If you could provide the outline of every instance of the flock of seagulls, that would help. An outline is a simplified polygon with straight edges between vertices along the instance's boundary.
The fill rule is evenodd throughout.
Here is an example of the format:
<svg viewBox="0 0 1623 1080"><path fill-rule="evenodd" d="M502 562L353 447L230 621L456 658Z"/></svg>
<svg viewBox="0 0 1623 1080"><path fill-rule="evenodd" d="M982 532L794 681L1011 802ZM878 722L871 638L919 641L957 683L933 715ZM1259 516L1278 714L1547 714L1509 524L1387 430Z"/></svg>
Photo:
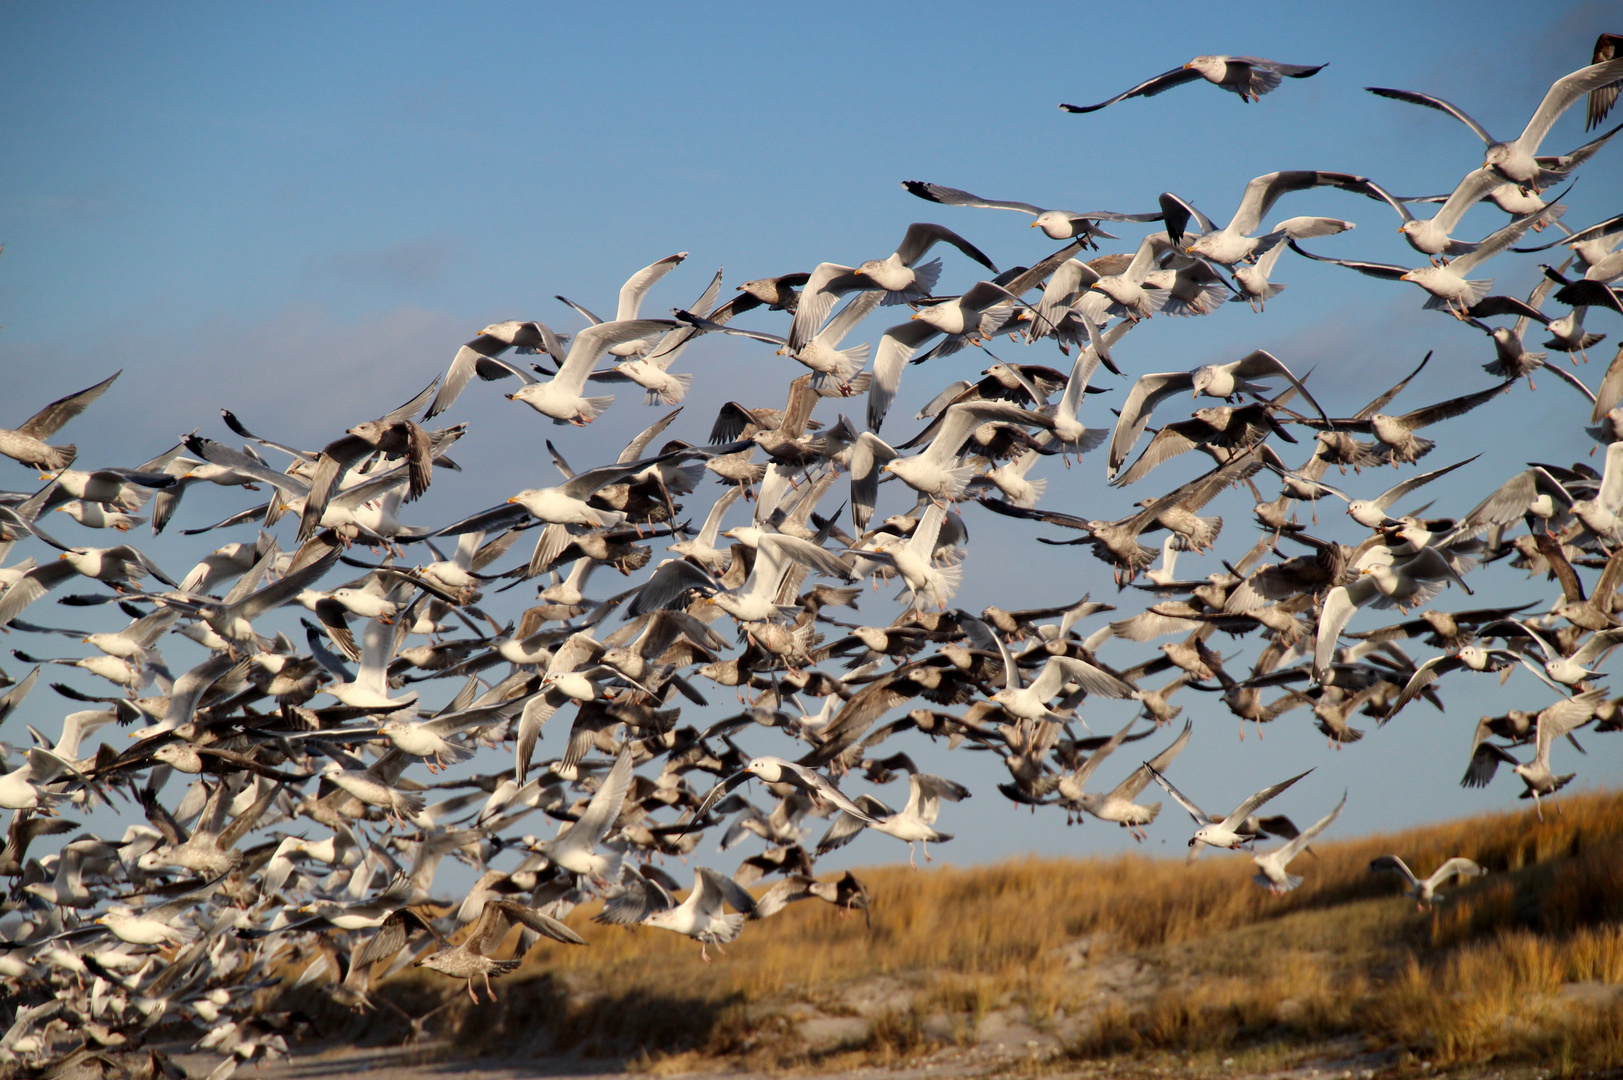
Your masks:
<svg viewBox="0 0 1623 1080"><path fill-rule="evenodd" d="M230 411L219 439L194 432L144 463L85 467L59 433L116 388L117 373L0 430L0 453L39 473L44 486L0 495L0 621L22 666L5 675L0 722L51 693L71 703L57 730L9 724L0 805L12 812L0 869L10 882L0 917L0 974L16 1007L0 1048L6 1068L136 1049L150 1033L197 1027L227 1076L237 1062L286 1050L285 1034L251 1008L256 991L287 976L355 1009L398 1008L369 988L410 964L462 981L475 1003L537 938L588 946L562 919L576 904L601 899L600 924L667 929L719 950L792 902L811 899L866 912L873 898L857 876L818 877L815 859L871 829L929 857L971 790L920 770L899 742L924 738L1001 759L1009 776L988 797L1115 824L1140 839L1158 822L1155 783L1193 816L1189 858L1208 847L1253 850L1258 884L1281 893L1301 883L1289 865L1335 822L1349 794L1303 828L1264 810L1310 774L1271 779L1221 818L1193 802L1222 796L1178 760L1222 708L1258 729L1302 708L1335 750L1362 739L1355 713L1381 724L1468 675L1491 672L1539 701L1476 725L1463 784L1485 785L1508 763L1538 809L1574 777L1557 769L1581 729L1617 731L1623 712L1601 683L1606 656L1623 641L1623 350L1597 381L1569 370L1608 335L1583 327L1623 315L1623 216L1569 230L1551 186L1568 183L1618 128L1567 154L1539 155L1561 115L1587 98L1591 129L1605 118L1623 71L1607 37L1595 62L1555 82L1517 139L1497 142L1462 109L1429 95L1372 87L1381 97L1449 112L1483 138L1487 151L1428 219L1363 175L1295 170L1258 175L1225 226L1171 192L1151 214L1056 210L908 180L906 190L938 207L1014 209L1063 248L1003 271L951 227L914 223L891 253L752 280L720 304L720 271L693 303L650 318L649 294L687 255L663 257L627 279L611 320L564 300L588 325L568 334L530 318L485 326L420 393L312 448L256 434ZM1355 227L1339 217L1296 216L1262 227L1282 198L1306 208L1328 188L1392 206L1423 266L1309 256L1421 287L1487 361L1487 382L1459 370L1460 397L1389 412L1418 370L1366 402L1318 401L1310 374L1265 351L1187 371L1134 371L1165 317L1242 317L1281 303L1283 253ZM511 497L455 522L434 514L433 490L456 481L457 401L502 381L542 436L636 419L636 407L593 384L635 383L659 415L611 461L514 463ZM1038 610L964 610L953 601L975 561L969 531L989 513L1072 532L1047 542L1085 547L1146 603L1133 615L1087 598ZM1546 372L1604 454L1604 466L1535 464L1483 491L1438 482L1474 459L1416 472L1437 447L1419 432L1456 416L1513 409ZM727 402L709 429L675 427L701 366L695 344L718 332L766 344L751 400ZM1201 56L1078 114L1204 80L1251 101L1322 67ZM994 362L977 377L948 381L914 419L893 415L901 379L966 372L948 357L1009 337L1068 364ZM1451 611L1495 562L1560 584L1555 602ZM1254 493L1257 533L1205 577L1180 576L1226 536L1205 505L1235 487ZM143 525L219 544L173 576L129 540L98 548L80 528L134 534ZM1510 250L1548 251L1565 243L1571 255L1513 296L1467 274ZM1110 485L1087 514L1049 505L1044 474L1103 461ZM729 875L704 865L678 881L660 863L753 837L764 843ZM1397 856L1382 857L1419 903L1483 868L1462 855L1422 882ZM1119 496L1176 456L1199 450L1212 467L1167 493ZM241 508L219 523L187 521L184 491L204 482L233 490ZM437 870L448 856L481 875L460 903L435 895ZM1481 241L1456 238L1466 210L1486 199L1510 219ZM1341 504L1361 534L1353 545L1318 536L1318 518ZM129 819L121 835L96 835L74 819L106 804ZM785 756L747 756L734 737L775 727ZM1217 635L1262 643L1250 670L1230 669ZM1095 735L1098 702L1132 713L1124 726ZM1456 177L1471 155L1437 148L1438 179ZM1091 259L1109 227L1148 232ZM731 715L699 725L696 708L737 699ZM877 311L876 343L841 347ZM901 810L871 791L907 779ZM1533 323L1549 328L1548 353L1526 348ZM1100 772L1123 756L1131 767L1113 788ZM1158 642L1138 663L1120 661L1139 642ZM1054 550L1055 573L1085 556ZM1168 416L1184 393L1203 406ZM1124 385L1093 386L1102 365Z"/></svg>

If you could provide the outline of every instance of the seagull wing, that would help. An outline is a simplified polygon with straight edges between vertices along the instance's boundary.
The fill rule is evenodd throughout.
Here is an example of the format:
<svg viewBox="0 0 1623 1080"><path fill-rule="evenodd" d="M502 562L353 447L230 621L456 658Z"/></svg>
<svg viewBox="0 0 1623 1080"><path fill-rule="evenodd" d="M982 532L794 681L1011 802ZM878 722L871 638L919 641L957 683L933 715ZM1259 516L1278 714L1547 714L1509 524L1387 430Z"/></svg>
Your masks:
<svg viewBox="0 0 1623 1080"><path fill-rule="evenodd" d="M1285 365L1268 351L1259 349L1233 364L1233 373L1243 378L1254 379L1276 377L1286 379L1309 402L1324 420L1328 421L1328 416L1304 385Z"/></svg>
<svg viewBox="0 0 1623 1080"><path fill-rule="evenodd" d="M1343 798L1331 812L1282 846L1277 852L1280 865L1286 865L1332 823L1345 805L1347 796L1344 791Z"/></svg>
<svg viewBox="0 0 1623 1080"><path fill-rule="evenodd" d="M1255 178L1248 183L1239 205L1227 228L1233 234L1247 235L1258 230L1262 219L1281 195L1290 192L1321 186L1335 186L1362 191L1367 180L1363 177L1350 174L1302 170L1288 170L1266 174Z"/></svg>
<svg viewBox="0 0 1623 1080"><path fill-rule="evenodd" d="M1379 720L1382 725L1391 720L1402 708L1445 674L1465 666L1464 662L1456 656L1446 655L1429 659L1419 667L1404 686L1398 697Z"/></svg>
<svg viewBox="0 0 1623 1080"><path fill-rule="evenodd" d="M1233 830L1260 807L1313 771L1309 769L1286 780L1260 790L1243 801L1222 823L1224 828Z"/></svg>
<svg viewBox="0 0 1623 1080"><path fill-rule="evenodd" d="M948 407L943 415L935 437L922 456L930 457L943 463L956 458L971 434L983 424L994 421L1051 428L1055 425L1052 419L1039 413L1033 412L1007 401L976 401L959 403Z"/></svg>
<svg viewBox="0 0 1623 1080"><path fill-rule="evenodd" d="M1131 88L1109 99L1093 105L1083 106L1061 103L1059 108L1069 113L1090 113L1129 98L1154 96L1174 87L1202 79L1200 73L1190 68L1180 67L1166 71Z"/></svg>
<svg viewBox="0 0 1623 1080"><path fill-rule="evenodd" d="M854 267L825 261L815 268L800 295L788 337L790 352L796 352L812 341L827 319L837 298L841 295L860 288L860 281L853 277Z"/></svg>
<svg viewBox="0 0 1623 1080"><path fill-rule="evenodd" d="M1623 59L1613 59L1591 65L1566 75L1553 83L1516 142L1530 153L1534 153L1555 121L1571 106L1594 90L1613 85L1623 78Z"/></svg>
<svg viewBox="0 0 1623 1080"><path fill-rule="evenodd" d="M1083 788L1091 776L1109 755L1120 746L1133 726L1137 723L1138 717L1135 716L1124 726L1097 748L1087 761L1081 764L1074 775L1073 782L1078 790Z"/></svg>
<svg viewBox="0 0 1623 1080"><path fill-rule="evenodd" d="M688 252L680 252L655 262L631 275L620 289L615 320L620 321L637 319L641 303L648 290L686 258Z"/></svg>
<svg viewBox="0 0 1623 1080"><path fill-rule="evenodd" d="M1313 675L1321 680L1333 657L1340 634L1358 608L1374 600L1379 592L1372 580L1364 578L1346 586L1338 586L1330 590L1325 599L1317 633L1313 664Z"/></svg>
<svg viewBox="0 0 1623 1080"><path fill-rule="evenodd" d="M831 348L837 348L844 337L882 301L885 294L878 290L869 290L861 293L848 302L816 335L814 339Z"/></svg>
<svg viewBox="0 0 1623 1080"><path fill-rule="evenodd" d="M855 817L871 825L875 822L875 818L836 787L826 778L811 768L790 761L778 761L780 767L793 773L803 787Z"/></svg>
<svg viewBox="0 0 1623 1080"><path fill-rule="evenodd" d="M1484 875L1487 871L1473 860L1463 857L1454 857L1445 862L1428 880L1428 884L1434 888L1456 877L1463 878Z"/></svg>
<svg viewBox="0 0 1623 1080"><path fill-rule="evenodd" d="M938 224L919 222L910 225L897 249L897 253L904 265L911 267L938 242L947 243L955 247L968 257L991 270L995 275L997 268L990 258L956 232Z"/></svg>
<svg viewBox="0 0 1623 1080"><path fill-rule="evenodd" d="M1410 272L1410 268L1398 265L1355 260L1345 260L1316 255L1302 248L1293 240L1288 240L1289 247L1300 255L1316 261L1331 263L1342 266L1372 277L1397 281Z"/></svg>
<svg viewBox="0 0 1623 1080"><path fill-rule="evenodd" d="M1612 84L1590 91L1587 107L1586 132L1601 125L1614 105L1619 93L1619 83ZM1597 38L1592 61L1599 63L1613 59L1623 46L1623 35L1603 33Z"/></svg>
<svg viewBox="0 0 1623 1080"><path fill-rule="evenodd" d="M878 432L899 388L903 367L923 343L941 331L922 321L911 320L886 330L882 336L875 355L873 377L868 396L867 423L869 429ZM801 308L806 307L803 299Z"/></svg>
<svg viewBox="0 0 1623 1080"><path fill-rule="evenodd" d="M1479 202L1504 181L1491 169L1479 168L1467 174L1459 183L1432 219L1432 223L1446 232L1451 233L1469 209Z"/></svg>
<svg viewBox="0 0 1623 1080"><path fill-rule="evenodd" d="M1382 855L1372 860L1369 865L1370 872L1394 872L1400 874L1408 884L1411 889L1418 887L1420 882L1402 859L1395 855Z"/></svg>
<svg viewBox="0 0 1623 1080"><path fill-rule="evenodd" d="M1181 245L1190 220L1195 220L1201 226L1203 234L1217 231L1215 223L1195 206L1173 193L1165 192L1158 197L1168 237L1174 244ZM1139 249L1143 252L1143 244Z"/></svg>
<svg viewBox="0 0 1623 1080"><path fill-rule="evenodd" d="M578 395L584 388L587 378L598 359L612 346L656 335L678 326L673 320L631 319L601 323L588 328L575 335L553 381L559 388Z"/></svg>
<svg viewBox="0 0 1623 1080"><path fill-rule="evenodd" d="M1518 380L1510 379L1494 387L1434 404L1405 414L1398 419L1411 431L1445 420L1460 416L1486 403L1512 386Z"/></svg>
<svg viewBox="0 0 1623 1080"><path fill-rule="evenodd" d="M1492 146L1496 140L1476 121L1465 112L1444 99L1421 93L1396 89L1375 87L1364 87L1369 92L1384 97L1434 109L1452 116L1467 126L1487 145Z"/></svg>
<svg viewBox="0 0 1623 1080"><path fill-rule="evenodd" d="M1111 438L1109 449L1109 471L1112 476L1125 460L1148 424L1155 406L1168 397L1193 387L1193 375L1187 372L1165 372L1141 375L1134 384L1122 408Z"/></svg>
<svg viewBox="0 0 1623 1080"><path fill-rule="evenodd" d="M1185 728L1169 747L1136 769L1111 792L1110 797L1132 801L1141 793L1155 774L1164 771L1188 744L1192 734L1192 721L1186 721Z"/></svg>
<svg viewBox="0 0 1623 1080"><path fill-rule="evenodd" d="M1044 213L1043 208L1024 202L990 200L956 189L933 183L918 181L902 181L902 186L911 194L924 200L946 205L1014 210L1035 216Z"/></svg>
<svg viewBox="0 0 1623 1080"><path fill-rule="evenodd" d="M1480 453L1460 462L1410 478L1390 488L1372 500L1375 505L1384 511L1400 499L1435 479L1476 460Z"/></svg>
<svg viewBox="0 0 1623 1080"><path fill-rule="evenodd" d="M1048 661L1064 673L1064 681L1077 683L1090 694L1119 700L1132 699L1138 693L1132 686L1120 678L1088 662L1070 657L1056 656Z"/></svg>
<svg viewBox="0 0 1623 1080"><path fill-rule="evenodd" d="M587 945L586 940L562 922L522 903L503 900L486 900L486 910L495 907L503 914L508 922L524 926L550 939L576 945ZM506 926L503 933L505 937Z"/></svg>
<svg viewBox="0 0 1623 1080"><path fill-rule="evenodd" d="M16 430L21 434L42 440L50 437L83 411L106 391L121 373L121 369L112 376L90 387L53 401L28 419Z"/></svg>
<svg viewBox="0 0 1623 1080"><path fill-rule="evenodd" d="M1213 819L1202 810L1180 791L1163 775L1152 767L1150 771L1151 778L1188 812L1197 824L1202 826L1216 823Z"/></svg>
<svg viewBox="0 0 1623 1080"><path fill-rule="evenodd" d="M622 750L585 810L567 834L569 841L591 851L605 838L618 817L633 779L632 757L629 748Z"/></svg>
<svg viewBox="0 0 1623 1080"><path fill-rule="evenodd" d="M845 845L858 836L868 826L865 822L847 813L842 812L838 815L816 847L815 854L820 856ZM858 796L857 802L877 818L891 817L892 811L877 799L868 795Z"/></svg>
<svg viewBox="0 0 1623 1080"><path fill-rule="evenodd" d="M971 796L971 792L964 786L946 778L916 772L910 775L910 796L906 810L911 811L925 824L932 826L939 816L940 804L942 800L958 802Z"/></svg>
<svg viewBox="0 0 1623 1080"><path fill-rule="evenodd" d="M697 867L695 874L695 890L703 892L703 897L696 906L703 910L707 907L718 912L723 902L745 915L749 915L755 911L756 901L743 887L732 880L707 867Z"/></svg>
<svg viewBox="0 0 1623 1080"><path fill-rule="evenodd" d="M872 516L877 499L881 467L899 456L895 450L870 431L861 433L853 446L849 463L851 479L852 519L857 528L865 530Z"/></svg>

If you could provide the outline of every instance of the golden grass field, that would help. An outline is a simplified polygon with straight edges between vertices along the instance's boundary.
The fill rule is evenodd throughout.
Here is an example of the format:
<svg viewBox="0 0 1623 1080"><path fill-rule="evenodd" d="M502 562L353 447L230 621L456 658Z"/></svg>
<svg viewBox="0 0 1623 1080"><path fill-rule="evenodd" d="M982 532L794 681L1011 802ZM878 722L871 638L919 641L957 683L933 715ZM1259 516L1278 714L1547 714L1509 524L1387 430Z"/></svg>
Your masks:
<svg viewBox="0 0 1623 1080"><path fill-rule="evenodd" d="M517 972L498 981L499 1003L474 1007L457 983L409 969L377 990L415 1013L460 994L429 1026L471 1053L500 1048L622 1056L655 1071L685 1070L723 1062L759 1069L902 1061L954 1041L969 1045L981 1020L998 1009L1059 1040L1061 1050L1039 1069L1104 1059L1126 1063L1177 1061L1197 1070L1231 1059L1242 1069L1282 1068L1324 1055L1326 1046L1380 1053L1400 1071L1524 1064L1569 1073L1623 1066L1623 935L1623 792L1568 797L1540 824L1529 810L1317 845L1294 866L1307 880L1293 893L1277 898L1252 885L1247 855L1209 853L1196 863L1131 855L1105 859L1027 859L968 869L887 867L859 872L874 894L872 925L812 900L750 925L725 955L706 967L691 940L650 928L628 930L591 924L595 905L579 909L567 920L592 942L588 949L539 944ZM1465 854L1489 868L1488 876L1450 887L1434 909L1420 913L1393 876L1368 872L1371 857L1396 852L1423 876L1450 856ZM857 1044L819 1056L796 1037L796 1016L867 1014L870 1032Z"/></svg>

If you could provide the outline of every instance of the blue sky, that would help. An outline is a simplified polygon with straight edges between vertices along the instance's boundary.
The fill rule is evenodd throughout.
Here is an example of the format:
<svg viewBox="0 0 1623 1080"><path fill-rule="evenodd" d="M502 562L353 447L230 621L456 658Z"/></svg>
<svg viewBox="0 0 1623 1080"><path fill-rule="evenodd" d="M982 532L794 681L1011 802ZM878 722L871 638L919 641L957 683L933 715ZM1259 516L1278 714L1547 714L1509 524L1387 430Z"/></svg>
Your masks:
<svg viewBox="0 0 1623 1080"><path fill-rule="evenodd" d="M1142 212L1172 190L1225 221L1249 177L1284 167L1358 171L1403 194L1444 191L1482 159L1474 136L1447 117L1363 93L1370 84L1445 95L1504 138L1516 134L1552 79L1585 64L1597 31L1619 29L1609 5L1426 4L1157 5L1153 23L1126 7L1030 4L1009 15L983 5L597 6L566 10L526 5L10 5L0 11L0 244L0 423L15 424L45 401L125 368L113 392L67 431L86 464L131 464L164 450L182 430L222 436L217 409L230 406L263 433L313 447L406 398L446 366L458 343L498 318L540 318L565 331L580 323L552 294L604 310L629 272L679 249L692 257L652 292L645 314L692 301L719 265L726 283L886 254L912 220L942 221L1009 266L1053 249L1020 215L930 206L897 185L918 178L1043 205ZM1402 401L1412 407L1486 385L1487 340L1420 306L1419 290L1286 256L1274 278L1292 286L1262 317L1237 304L1207 319L1158 318L1129 337L1119 356L1129 373L1188 368L1266 347L1303 372L1331 411L1352 411L1435 347L1438 358ZM1451 685L1446 717L1418 707L1360 744L1330 755L1302 710L1241 745L1222 706L1184 694L1211 777L1189 768L1186 789L1220 803L1314 763L1323 766L1292 811L1311 820L1353 786L1341 827L1354 832L1510 804L1514 781L1466 794L1455 786L1477 714L1542 704L1523 673L1505 690ZM1526 460L1574 461L1589 451L1572 391L1545 381L1437 431L1436 466L1486 450L1439 512L1460 512ZM499 386L472 386L448 419L470 423L462 476L440 477L412 520L435 525L546 479L543 420L498 396ZM1085 553L1037 547L1034 534L974 512L963 605L1040 603L1114 591ZM943 816L960 862L1005 856L1016 821L1023 851L1119 850L1126 837L1097 823L1074 830L999 804L994 771L959 754L935 764L970 778L977 800ZM1203 83L1080 117L1060 113L1057 101L1096 102L1198 53L1228 51L1330 66L1249 106ZM706 338L682 359L699 379L676 433L700 442L720 400L775 400L794 371L762 346ZM1328 254L1409 262L1387 208L1338 191L1289 195L1273 216L1311 213L1352 218L1360 229L1311 245ZM1153 491L1109 492L1093 457L1055 479L1045 506L1113 518ZM1609 146L1578 175L1566 221L1578 227L1618 212L1623 147ZM608 456L655 415L624 390L606 420L560 444L577 466ZM908 372L898 418L944 383L990 362L970 354ZM174 573L228 537L137 539ZM1235 494L1218 505L1230 524L1218 551L1234 558L1248 546L1249 500ZM1542 257L1509 256L1488 266L1501 291L1526 294ZM1600 736L1577 766L1582 784L1616 783L1618 751ZM206 492L184 504L182 526L204 524L243 504L236 492ZM1494 567L1485 595L1548 600L1552 590ZM1580 105L1558 123L1545 148L1560 151L1584 142ZM949 251L941 287L954 292L974 281L974 267ZM900 849L877 837L852 846L849 861L892 859ZM1467 216L1464 235L1491 232L1503 215L1486 205ZM1057 353L1002 344L1000 357L1060 365ZM1184 824L1173 808L1151 839L1182 846ZM1596 314L1603 364L1623 328ZM1185 459L1150 482L1168 485L1201 469ZM1115 642L1102 655L1125 665L1144 651ZM865 618L890 617L885 594L864 601ZM878 315L849 340L876 340L886 323ZM0 469L0 486L26 488L30 474ZM1111 249L1131 250L1142 232L1128 225ZM1320 530L1355 543L1357 530L1340 522ZM1127 714L1100 706L1102 730ZM58 533L96 543L65 520ZM1393 479L1348 479L1376 491ZM775 315L749 325L782 332ZM1111 419L1097 399L1089 422Z"/></svg>

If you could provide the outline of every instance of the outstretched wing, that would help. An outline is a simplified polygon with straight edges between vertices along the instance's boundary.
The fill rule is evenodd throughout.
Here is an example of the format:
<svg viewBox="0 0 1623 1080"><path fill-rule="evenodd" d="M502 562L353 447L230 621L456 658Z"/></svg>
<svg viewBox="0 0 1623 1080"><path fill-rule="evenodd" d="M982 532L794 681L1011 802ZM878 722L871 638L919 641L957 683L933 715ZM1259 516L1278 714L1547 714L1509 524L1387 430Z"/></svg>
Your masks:
<svg viewBox="0 0 1623 1080"><path fill-rule="evenodd" d="M17 429L20 434L43 440L53 435L69 421L77 416L106 391L121 373L121 369L112 376L90 387L55 400L28 419Z"/></svg>
<svg viewBox="0 0 1623 1080"><path fill-rule="evenodd" d="M1154 96L1174 87L1203 78L1198 71L1181 66L1159 74L1109 99L1093 105L1083 106L1061 103L1058 108L1069 113L1090 113L1129 98Z"/></svg>

